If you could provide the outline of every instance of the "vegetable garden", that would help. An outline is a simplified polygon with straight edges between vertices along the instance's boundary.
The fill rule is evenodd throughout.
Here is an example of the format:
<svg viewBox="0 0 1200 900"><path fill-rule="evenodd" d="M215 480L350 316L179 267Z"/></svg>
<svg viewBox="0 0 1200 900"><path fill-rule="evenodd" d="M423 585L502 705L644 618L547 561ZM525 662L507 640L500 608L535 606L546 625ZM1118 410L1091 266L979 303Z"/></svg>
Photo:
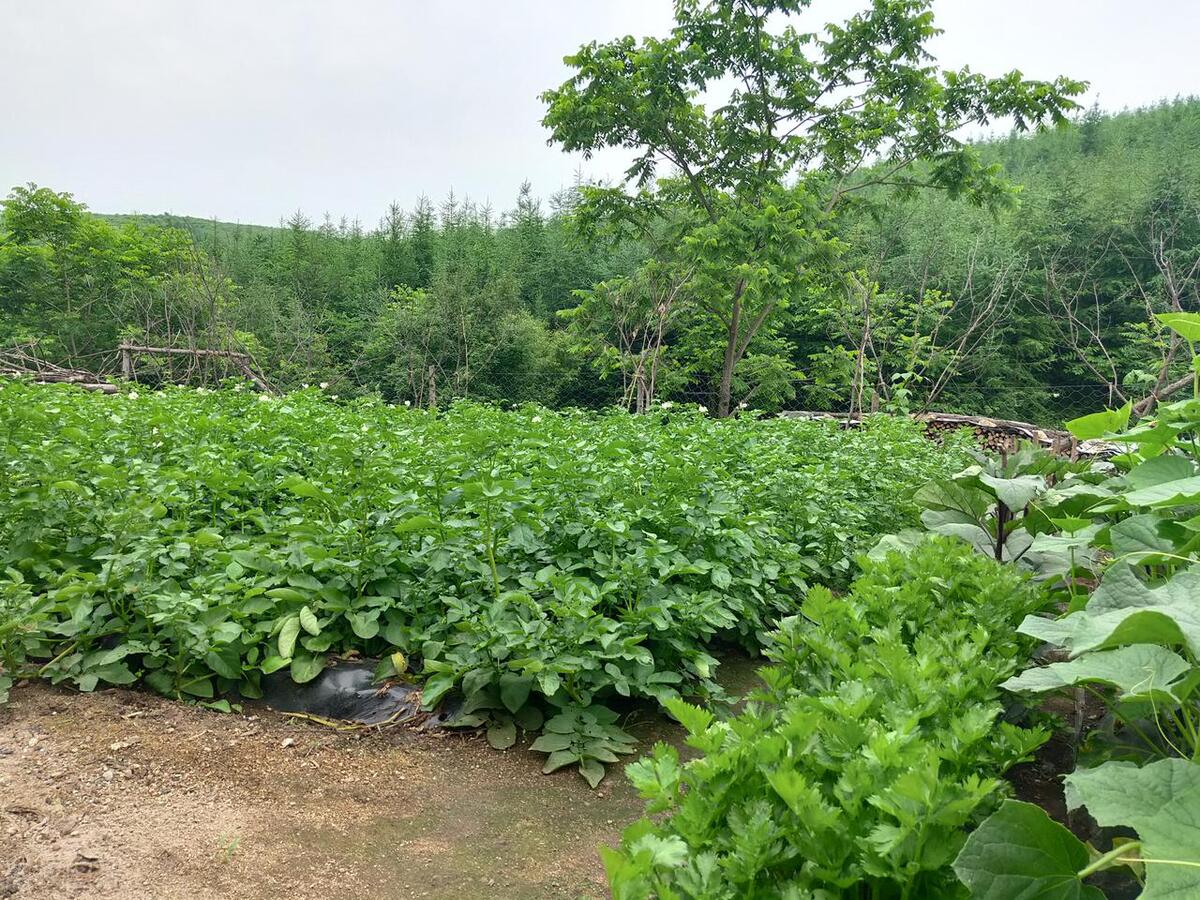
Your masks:
<svg viewBox="0 0 1200 900"><path fill-rule="evenodd" d="M622 755L643 751L622 727L630 711L659 708L684 724L690 755L662 743L626 771L649 805L617 847L603 850L614 897L1104 897L1094 875L1117 896L1182 897L1200 889L1196 592L1199 399L1177 402L1131 428L1128 407L1072 422L1079 437L1107 436L1127 449L1106 463L1073 463L1031 450L975 461L964 436L934 445L910 421L874 416L859 430L786 419L712 419L693 409L661 408L642 416L460 404L438 411L389 406L370 398L337 404L315 388L276 398L231 388L103 395L13 381L0 383L4 467L0 476L0 698L20 679L38 677L84 690L134 684L222 711L262 696L263 679L277 671L305 683L344 658L378 660L377 680L418 683L426 707L453 706L452 725L480 729L498 750L526 740L546 755L545 772L573 766L594 788ZM1066 728L1053 693L1102 711L1074 734L1065 801L1095 818L1061 823L1014 795L1006 775ZM765 655L764 686L735 714L714 673L731 648Z"/></svg>

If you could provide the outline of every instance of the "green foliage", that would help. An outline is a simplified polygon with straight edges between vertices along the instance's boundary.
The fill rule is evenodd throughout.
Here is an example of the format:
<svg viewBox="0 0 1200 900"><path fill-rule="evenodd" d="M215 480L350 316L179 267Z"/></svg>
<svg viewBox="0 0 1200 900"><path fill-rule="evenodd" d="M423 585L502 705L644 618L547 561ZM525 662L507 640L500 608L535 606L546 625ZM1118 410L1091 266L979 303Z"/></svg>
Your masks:
<svg viewBox="0 0 1200 900"><path fill-rule="evenodd" d="M1115 459L1117 472L1074 499L1083 501L1069 519L1049 517L1049 523L1083 537L1090 578L1099 577L1099 586L1082 600L1076 594L1076 572L1068 570L1063 588L1070 600L1068 615L1057 619L1029 615L1018 630L1062 648L1071 659L1031 669L1005 682L1006 689L1034 695L1082 686L1110 707L1108 723L1091 734L1084 753L1096 764L1066 776L1070 805L1084 806L1101 825L1134 828L1140 842L1118 844L1086 865L1087 849L1066 832L1059 833L1067 858L1050 858L1032 842L1013 841L1013 823L993 817L972 838L957 862L960 874L976 896L999 899L1031 896L1031 883L1045 896L1084 896L1086 875L1112 866L1129 865L1146 877L1143 897L1182 896L1200 889L1195 861L1200 849L1194 837L1200 780L1200 623L1196 603L1200 582L1195 566L1200 546L1194 507L1200 495L1195 434L1200 422L1200 401L1194 398L1159 408L1157 417L1126 429L1130 408L1090 415L1070 423L1078 437L1105 437L1129 448ZM1025 809L1019 814L1042 832L1055 829L1042 815ZM1169 324L1188 340L1192 321L1185 316ZM1005 874L1015 867L1033 880L1024 885Z"/></svg>
<svg viewBox="0 0 1200 900"><path fill-rule="evenodd" d="M927 531L962 538L983 554L1000 561L1017 562L1042 577L1058 576L1093 563L1095 554L1088 544L1100 527L1081 515L1111 494L1097 483L1105 478L1087 461L1071 463L1041 448L1023 444L1016 452L996 458L976 453L976 464L950 477L932 480L917 491L914 499L922 507L921 522ZM871 553L877 555L920 541L921 531L885 536Z"/></svg>
<svg viewBox="0 0 1200 900"><path fill-rule="evenodd" d="M733 377L765 325L807 294L843 248L832 230L836 207L870 185L898 186L903 193L931 186L991 207L1005 202L1009 192L995 167L952 136L965 126L1011 115L1019 128L1061 121L1085 85L1061 78L1053 82L1027 81L1017 71L992 80L967 70L942 72L932 66L926 44L938 33L927 0L887 0L822 31L804 31L809 3L798 0L692 2L677 3L674 26L667 37L590 42L565 60L574 72L560 87L543 93L552 139L571 152L622 146L636 154L621 186L587 188L579 214L586 227L626 230L646 239L664 222L674 231L668 244L695 272L693 307L710 317L721 347L717 415L731 412ZM726 79L735 84L710 110L701 97ZM872 172L861 170L866 158L878 160Z"/></svg>
<svg viewBox="0 0 1200 900"><path fill-rule="evenodd" d="M1094 769L1077 771L1066 778L1068 800L1072 806L1085 806L1100 825L1134 827L1140 839L1133 841L1115 839L1113 849L1105 854L1097 853L1047 817L1044 811L1027 804L1007 803L971 836L954 866L973 896L990 900L1025 900L1030 897L1103 899L1104 894L1084 882L1093 873L1125 865L1143 874L1145 887L1138 896L1144 900L1180 897L1200 891L1200 766L1186 760L1164 759L1140 768L1130 763L1110 762Z"/></svg>
<svg viewBox="0 0 1200 900"><path fill-rule="evenodd" d="M689 731L688 743L702 755L682 765L675 750L659 745L651 758L629 766L628 773L654 813L668 811L667 819L642 821L627 829L620 850L605 853L615 897L952 897L958 891L950 865L966 837L963 828L987 814L1004 791L997 775L1033 752L1049 735L1043 729L1025 730L1000 719L999 684L1022 663L1030 644L1015 634L1012 626L1041 600L1017 572L977 555L960 542L938 537L920 545L910 556L892 554L868 567L843 598L812 588L799 615L784 619L767 647L773 664L760 671L769 688L728 722L677 702L669 706Z"/></svg>
<svg viewBox="0 0 1200 900"><path fill-rule="evenodd" d="M616 725L617 714L605 706L593 705L587 708L571 707L559 713L545 723L545 733L534 742L531 749L549 754L542 772L549 773L567 765L577 764L579 772L594 789L605 775L604 764L618 762L618 754L633 753L635 740Z"/></svg>
<svg viewBox="0 0 1200 900"><path fill-rule="evenodd" d="M780 230L779 223L809 216L803 195L771 195L774 219L745 215L685 246L683 238L706 225L677 181L663 168L657 181L671 207L643 241L584 241L589 216L582 185L539 203L525 187L511 209L498 213L460 198L389 207L376 227L296 216L276 228L171 216L93 216L68 196L42 188L17 188L6 201L13 227L0 223L0 346L37 340L39 354L55 362L97 368L121 337L248 349L273 383L286 388L326 382L342 397L380 391L388 401L425 402L432 364L440 403L459 395L597 407L617 402L624 393L604 303L580 311L577 292L630 277L647 260L692 276L662 342L658 399L699 401L715 409L728 340L722 265L741 266L734 243L773 236L767 261L800 252L809 257L805 278L777 265L750 271L740 330L773 301L731 377L731 399L760 409L939 408L1054 423L1157 391L1160 365L1173 349L1165 386L1193 386L1183 336L1165 326L1175 314L1198 308L1192 268L1200 254L1200 169L1191 150L1200 140L1200 101L1181 99L1147 109L1102 116L1094 110L1072 127L982 141L961 149L988 171L998 166L1023 189L995 197L1020 208L992 213L938 191L917 192L899 204L889 183L853 190L820 232ZM1080 322L1098 321L1103 350L1087 332L1072 331L1068 301ZM920 182L929 172L918 164L902 177ZM834 184L815 181L808 188L824 197ZM171 371L146 367L144 375L170 379ZM864 181L887 173L869 168L858 173Z"/></svg>
<svg viewBox="0 0 1200 900"><path fill-rule="evenodd" d="M1031 804L1008 800L971 835L954 865L955 871L974 897L995 900L1020 897L1029 900L1104 900L1104 895L1097 888L1085 885L1079 875L1090 863L1088 849L1067 829L1050 819L1042 809Z"/></svg>
<svg viewBox="0 0 1200 900"><path fill-rule="evenodd" d="M931 377L915 392L920 406L938 389L935 407L1054 424L1095 409L1141 399L1156 386L1159 367L1173 346L1170 332L1148 314L1198 309L1193 266L1200 257L1200 168L1191 149L1200 139L1200 101L1184 96L1145 108L1104 115L1094 109L1071 126L1028 136L1014 133L973 144L983 164L1001 166L1007 178L1021 186L1015 210L993 214L931 190L898 205L884 190L861 192L857 207L843 212L836 233L849 248L845 261L893 304L918 303L931 289L955 305L951 316L941 324L940 337L946 348L957 349L967 323L990 302L997 302L997 319L967 343L970 353L958 355L959 372L942 386ZM825 351L831 341L842 351L857 354L861 334L809 318L797 320L789 333L801 358ZM878 388L886 401L887 373L909 371L903 347L876 341L864 358L869 368L877 355L885 376ZM1169 384L1187 375L1185 352L1176 352L1168 370ZM841 379L837 402L847 403L853 379ZM801 402L816 403L805 385Z"/></svg>
<svg viewBox="0 0 1200 900"><path fill-rule="evenodd" d="M936 448L911 423L879 420L856 432L786 419L717 422L689 410L644 416L553 412L533 406L510 412L465 402L440 413L363 400L337 406L315 388L277 398L238 391L171 390L111 396L0 381L0 599L17 614L0 631L4 677L34 673L87 690L141 679L165 695L209 699L233 691L257 697L263 675L286 668L297 682L317 677L330 654L354 652L387 660L385 675L412 665L431 707L453 690L464 695L463 725L487 725L493 743L503 746L576 708L589 711L570 747L588 778L625 743L596 705L622 696L666 703L681 693L718 696L711 643L735 640L752 649L780 617L792 614L811 582L844 583L853 572L852 558L883 528L904 526L916 515L908 497L927 471L960 467L962 451Z"/></svg>

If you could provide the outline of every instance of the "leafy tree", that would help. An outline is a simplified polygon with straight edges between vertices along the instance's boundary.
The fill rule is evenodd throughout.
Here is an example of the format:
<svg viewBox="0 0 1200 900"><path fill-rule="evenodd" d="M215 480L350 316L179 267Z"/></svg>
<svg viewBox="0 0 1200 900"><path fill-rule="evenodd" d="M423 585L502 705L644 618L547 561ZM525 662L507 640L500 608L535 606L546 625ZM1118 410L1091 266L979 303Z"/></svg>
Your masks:
<svg viewBox="0 0 1200 900"><path fill-rule="evenodd" d="M835 210L868 185L887 184L906 191L929 185L980 203L999 204L1010 196L997 168L983 164L977 152L954 136L965 126L1011 115L1019 128L1062 120L1085 85L1071 80L1028 81L1015 72L991 80L968 70L940 72L925 46L937 34L928 0L876 0L870 9L820 33L799 31L788 19L806 11L812 0L678 0L675 26L667 37L591 42L566 60L576 73L558 88L543 93L552 139L571 152L622 146L637 153L620 186L587 188L581 217L596 222L620 222L641 231L684 208L678 248L697 267L698 301L719 323L725 335L718 390L718 415L730 413L734 373L770 316L802 295L840 249L829 231ZM731 83L728 93L711 108L704 101Z"/></svg>

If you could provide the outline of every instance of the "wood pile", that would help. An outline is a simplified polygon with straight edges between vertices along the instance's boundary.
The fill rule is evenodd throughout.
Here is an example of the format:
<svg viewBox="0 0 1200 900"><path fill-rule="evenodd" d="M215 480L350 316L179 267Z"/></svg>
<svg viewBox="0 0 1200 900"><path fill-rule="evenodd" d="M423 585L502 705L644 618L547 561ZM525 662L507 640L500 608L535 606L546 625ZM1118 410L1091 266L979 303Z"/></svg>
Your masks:
<svg viewBox="0 0 1200 900"><path fill-rule="evenodd" d="M913 419L924 424L925 434L932 440L940 442L946 435L966 428L973 432L981 448L993 452L1013 452L1021 442L1030 442L1049 449L1056 454L1075 458L1108 456L1121 451L1118 445L1102 441L1078 441L1068 431L1045 428L1030 423L982 416L972 416L950 413L926 412L911 415ZM787 411L780 415L789 418L838 420L847 428L857 427L862 423L862 416L854 414L802 411Z"/></svg>

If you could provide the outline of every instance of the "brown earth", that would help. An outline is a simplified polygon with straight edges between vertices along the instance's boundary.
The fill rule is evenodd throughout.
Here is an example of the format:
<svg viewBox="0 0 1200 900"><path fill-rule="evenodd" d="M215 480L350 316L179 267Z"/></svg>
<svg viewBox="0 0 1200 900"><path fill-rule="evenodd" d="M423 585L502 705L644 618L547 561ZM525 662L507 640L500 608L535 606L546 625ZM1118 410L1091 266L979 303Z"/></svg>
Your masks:
<svg viewBox="0 0 1200 900"><path fill-rule="evenodd" d="M542 756L526 750L494 751L479 738L398 728L364 734L338 732L263 710L224 715L126 689L82 695L38 683L15 688L10 704L0 708L0 898L51 900L58 898L348 898L593 898L607 895L597 847L614 844L623 825L641 815L641 805L620 772L612 772L596 793L572 770L541 776Z"/></svg>

